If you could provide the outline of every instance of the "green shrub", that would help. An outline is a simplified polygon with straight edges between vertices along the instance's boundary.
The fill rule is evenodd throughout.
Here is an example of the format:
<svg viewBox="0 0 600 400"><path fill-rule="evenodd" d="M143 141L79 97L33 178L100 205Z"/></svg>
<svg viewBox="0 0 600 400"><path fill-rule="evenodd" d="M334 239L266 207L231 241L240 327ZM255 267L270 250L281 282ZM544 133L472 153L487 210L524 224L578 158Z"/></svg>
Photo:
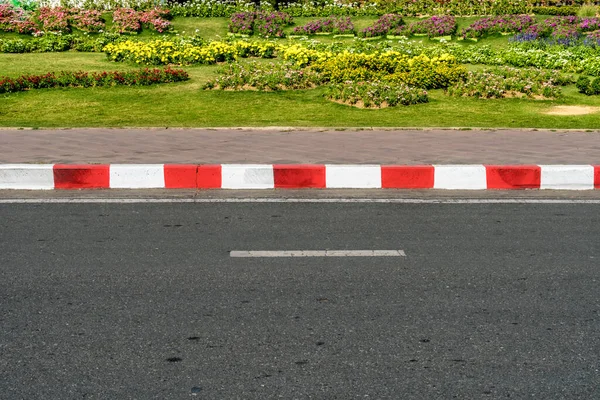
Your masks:
<svg viewBox="0 0 600 400"><path fill-rule="evenodd" d="M598 78L596 78L591 82L590 87L590 92L594 95L599 95L600 93L600 77Z"/></svg>
<svg viewBox="0 0 600 400"><path fill-rule="evenodd" d="M577 13L578 16L583 17L594 17L598 12L598 8L594 5L590 3L586 3L580 7Z"/></svg>

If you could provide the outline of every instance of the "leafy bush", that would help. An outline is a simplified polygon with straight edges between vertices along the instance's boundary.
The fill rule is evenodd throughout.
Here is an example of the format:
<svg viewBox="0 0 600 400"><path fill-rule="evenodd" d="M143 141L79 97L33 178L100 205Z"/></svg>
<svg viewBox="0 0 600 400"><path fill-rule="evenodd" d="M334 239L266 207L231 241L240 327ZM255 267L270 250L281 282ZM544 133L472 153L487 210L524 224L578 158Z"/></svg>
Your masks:
<svg viewBox="0 0 600 400"><path fill-rule="evenodd" d="M352 105L356 105L368 108L379 108L425 103L429 102L427 92L419 88L410 87L404 84L393 83L380 81L358 82L350 82L330 85L327 90L325 96L329 99Z"/></svg>
<svg viewBox="0 0 600 400"><path fill-rule="evenodd" d="M562 16L577 15L579 8L575 6L563 6L559 7L555 6L537 6L533 8L533 13L539 15L558 15Z"/></svg>
<svg viewBox="0 0 600 400"><path fill-rule="evenodd" d="M255 62L243 64L238 63L229 64L224 68L217 71L223 75L215 79L208 81L203 87L203 89L219 89L272 91L313 88L321 83L321 77L310 69L302 69L290 63L281 64L277 63L260 64Z"/></svg>
<svg viewBox="0 0 600 400"><path fill-rule="evenodd" d="M90 73L81 71L77 72L61 72L57 74L52 72L42 75L24 75L17 78L12 78L6 77L0 78L0 93L8 93L35 89L65 87L101 87L122 85L133 86L143 86L161 83L166 83L184 81L189 79L187 72L170 68L160 69L146 69L148 68L127 72L114 71L112 72L94 72Z"/></svg>
<svg viewBox="0 0 600 400"><path fill-rule="evenodd" d="M579 92L586 95L600 95L600 76L592 80L585 76L580 76L576 83L576 86Z"/></svg>

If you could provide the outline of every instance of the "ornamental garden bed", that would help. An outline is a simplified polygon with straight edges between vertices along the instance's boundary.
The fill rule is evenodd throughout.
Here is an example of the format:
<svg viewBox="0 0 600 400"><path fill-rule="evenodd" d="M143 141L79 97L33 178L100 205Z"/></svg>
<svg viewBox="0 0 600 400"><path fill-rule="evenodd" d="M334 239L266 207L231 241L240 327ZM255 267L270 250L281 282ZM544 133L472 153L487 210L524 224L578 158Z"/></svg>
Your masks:
<svg viewBox="0 0 600 400"><path fill-rule="evenodd" d="M67 8L22 12L5 6L0 14L0 70L0 81L10 82L22 75L61 76L64 81L76 71L82 77L109 70L116 75L149 67L182 70L190 79L164 80L173 84L142 87L135 82L126 87L114 82L106 85L61 84L60 96L48 89L20 92L7 88L0 99L0 126L249 126L258 125L316 126L448 126L574 128L600 129L600 122L595 114L552 114L553 107L574 106L591 111L600 106L600 28L600 19L593 17L520 16L464 17L445 15L418 17L386 13L362 16L344 15L296 17L289 13L251 10L234 13L228 18L170 17L178 13L159 9L100 11ZM141 27L129 31L121 26L134 26L137 20ZM25 27L31 30L25 33L14 32ZM285 37L297 32L298 38ZM478 39L473 42L458 39Z"/></svg>

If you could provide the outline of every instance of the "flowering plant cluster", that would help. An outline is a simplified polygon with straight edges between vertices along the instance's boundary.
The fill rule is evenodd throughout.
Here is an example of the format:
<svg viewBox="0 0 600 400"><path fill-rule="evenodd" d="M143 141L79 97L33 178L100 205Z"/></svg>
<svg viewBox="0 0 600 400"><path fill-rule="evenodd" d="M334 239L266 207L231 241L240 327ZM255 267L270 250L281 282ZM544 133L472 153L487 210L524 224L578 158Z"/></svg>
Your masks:
<svg viewBox="0 0 600 400"><path fill-rule="evenodd" d="M414 35L426 35L429 37L436 37L453 35L457 29L457 24L456 19L452 16L434 16L429 18L411 23L406 26L398 27L395 32L396 35L403 35L407 36Z"/></svg>
<svg viewBox="0 0 600 400"><path fill-rule="evenodd" d="M171 27L171 23L168 19L171 15L169 10L165 9L156 8L144 11L135 11L134 9L118 8L113 12L113 29L120 33L136 33L140 31L143 26L153 29L161 33L168 31Z"/></svg>
<svg viewBox="0 0 600 400"><path fill-rule="evenodd" d="M488 17L477 20L468 27L463 29L460 33L461 36L465 38L479 38L489 34L500 33L519 33L523 31L534 23L534 21L532 17L528 15L502 15L504 16Z"/></svg>
<svg viewBox="0 0 600 400"><path fill-rule="evenodd" d="M500 69L490 71L486 70L473 72L469 72L466 79L458 81L447 89L447 93L451 96L462 97L472 97L488 99L497 98L518 97L541 98L546 99L557 98L561 96L561 92L560 88L556 86L553 80L544 80L527 73L521 74L513 70L506 74Z"/></svg>
<svg viewBox="0 0 600 400"><path fill-rule="evenodd" d="M69 8L59 7L54 8L46 7L42 7L39 11L38 19L41 24L43 31L50 32L58 32L65 33L71 31L70 20L72 16L72 12Z"/></svg>
<svg viewBox="0 0 600 400"><path fill-rule="evenodd" d="M254 62L244 64L236 63L232 64L228 64L226 68L217 71L223 75L215 79L208 81L203 87L203 89L219 89L273 91L299 89L307 89L317 87L321 82L321 77L309 68L303 69L289 63L276 63L261 64Z"/></svg>
<svg viewBox="0 0 600 400"><path fill-rule="evenodd" d="M71 31L73 27L86 32L100 32L106 27L100 11L94 10L86 10L78 8L54 7L56 8L42 7L35 13L27 12L22 9L5 4L0 4L0 30L22 33L31 33L38 36L45 32L63 33L67 33Z"/></svg>
<svg viewBox="0 0 600 400"><path fill-rule="evenodd" d="M331 100L354 106L369 108L380 108L391 107L399 105L409 105L422 103L426 103L429 101L427 92L420 88L411 87L407 85L403 84L380 81L358 82L349 81L341 84L334 84L329 86L326 92L325 96Z"/></svg>
<svg viewBox="0 0 600 400"><path fill-rule="evenodd" d="M596 31L600 29L600 18L593 17L591 18L584 18L573 16L560 16L550 18L528 27L523 34L516 38L520 41L543 39L549 38L555 40L560 43L567 44L583 36L584 33Z"/></svg>
<svg viewBox="0 0 600 400"><path fill-rule="evenodd" d="M273 37L284 37L283 27L293 24L293 19L289 14L282 12L252 11L233 14L229 23L229 32L236 34L240 34L251 35L255 33L260 36L268 38Z"/></svg>
<svg viewBox="0 0 600 400"><path fill-rule="evenodd" d="M252 56L266 58L272 57L277 47L274 43L266 43L239 41L231 43L219 42L212 42L199 46L189 43L166 40L140 41L127 40L119 43L111 43L105 46L103 50L109 60L118 62L125 61L133 62L137 64L157 65L172 64L213 64L219 62L232 61L239 57L248 57Z"/></svg>
<svg viewBox="0 0 600 400"><path fill-rule="evenodd" d="M16 7L8 3L0 4L0 31L23 33L33 33L38 34L39 30L37 25L33 20L33 15L22 8Z"/></svg>
<svg viewBox="0 0 600 400"><path fill-rule="evenodd" d="M354 26L350 18L351 17L335 16L330 16L330 17L318 19L313 21L311 21L304 25L295 27L293 31L294 34L302 34L313 35L317 33L351 34L354 34Z"/></svg>
<svg viewBox="0 0 600 400"><path fill-rule="evenodd" d="M373 25L365 28L358 32L358 36L367 38L372 37L376 37L388 34L389 33L403 24L403 20L401 15L396 14L385 14L378 19Z"/></svg>
<svg viewBox="0 0 600 400"><path fill-rule="evenodd" d="M97 10L78 10L78 12L73 15L72 19L72 23L74 27L82 31L87 32L100 32L105 29L105 23L102 17L102 13Z"/></svg>
<svg viewBox="0 0 600 400"><path fill-rule="evenodd" d="M109 72L61 72L57 74L52 72L42 75L24 75L17 78L4 77L0 77L0 93L9 93L34 89L64 87L101 87L123 85L132 86L137 85L142 86L183 81L190 79L186 71L169 68L161 69L146 69L148 68L126 72L115 71Z"/></svg>

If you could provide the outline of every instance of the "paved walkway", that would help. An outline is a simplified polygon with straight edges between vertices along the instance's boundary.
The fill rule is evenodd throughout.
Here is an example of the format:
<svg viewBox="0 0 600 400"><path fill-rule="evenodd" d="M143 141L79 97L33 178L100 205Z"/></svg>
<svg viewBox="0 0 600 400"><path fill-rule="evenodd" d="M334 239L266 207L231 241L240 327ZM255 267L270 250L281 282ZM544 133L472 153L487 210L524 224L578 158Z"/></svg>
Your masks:
<svg viewBox="0 0 600 400"><path fill-rule="evenodd" d="M366 163L389 164L461 164L476 163L499 164L600 164L600 132L558 131L478 130L465 131L451 130L299 130L263 129L70 129L66 130L0 130L0 163L273 163Z"/></svg>

